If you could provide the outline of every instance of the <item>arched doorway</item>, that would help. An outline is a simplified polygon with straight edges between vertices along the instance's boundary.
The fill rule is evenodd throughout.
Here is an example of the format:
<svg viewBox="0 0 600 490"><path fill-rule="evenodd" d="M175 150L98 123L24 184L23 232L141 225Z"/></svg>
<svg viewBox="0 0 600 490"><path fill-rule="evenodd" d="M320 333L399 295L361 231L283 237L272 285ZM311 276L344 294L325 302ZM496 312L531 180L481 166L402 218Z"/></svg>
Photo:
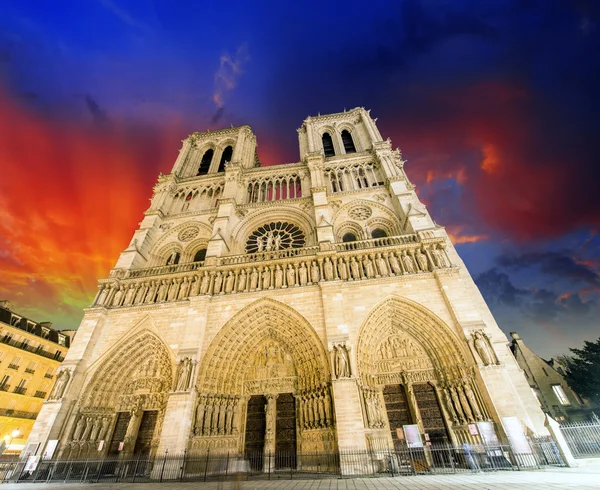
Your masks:
<svg viewBox="0 0 600 490"><path fill-rule="evenodd" d="M264 464L263 454L275 455L275 461L270 462L272 468L296 465L296 454L336 449L331 391L331 377L326 352L318 336L310 324L292 308L271 299L263 299L246 307L225 324L212 341L203 359L197 384L198 396L193 432L190 443L191 449L207 449L245 454L257 470Z"/></svg>
<svg viewBox="0 0 600 490"><path fill-rule="evenodd" d="M168 394L172 387L172 361L168 349L161 339L149 330L142 330L110 350L92 376L75 414L63 452L69 457L80 457L87 454L154 456L158 446Z"/></svg>
<svg viewBox="0 0 600 490"><path fill-rule="evenodd" d="M407 299L392 297L377 305L365 320L360 330L357 345L357 360L367 424L367 436L372 445L399 446L403 444L403 425L418 425L420 434L433 443L444 443L479 442L469 429L469 424L492 420L472 368L474 364L468 352L456 334L441 320L427 309Z"/></svg>

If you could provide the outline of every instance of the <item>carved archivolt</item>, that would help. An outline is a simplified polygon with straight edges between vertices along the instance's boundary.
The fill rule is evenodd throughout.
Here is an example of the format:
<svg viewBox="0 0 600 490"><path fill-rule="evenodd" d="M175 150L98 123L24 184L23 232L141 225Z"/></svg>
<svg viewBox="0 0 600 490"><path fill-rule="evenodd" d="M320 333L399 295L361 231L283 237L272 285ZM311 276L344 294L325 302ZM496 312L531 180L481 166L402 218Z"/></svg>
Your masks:
<svg viewBox="0 0 600 490"><path fill-rule="evenodd" d="M172 361L166 346L155 334L148 330L143 330L112 349L105 358L93 375L81 399L80 405L82 410L97 409L129 409L129 405L142 393L149 403L155 405L170 391L173 384Z"/></svg>
<svg viewBox="0 0 600 490"><path fill-rule="evenodd" d="M355 199L340 207L334 215L333 220L334 233L337 237L341 237L340 230L346 225L353 210L365 207L372 211L367 223L371 230L378 227L384 228L390 236L400 234L400 224L393 211L386 206L378 202L361 199ZM364 231L364 222L357 225Z"/></svg>
<svg viewBox="0 0 600 490"><path fill-rule="evenodd" d="M198 391L204 393L241 394L246 372L253 366L248 361L257 355L265 341L272 340L282 347L293 362L298 378L298 388L302 390L315 388L330 381L327 357L321 341L312 327L300 314L286 305L270 299L262 299L243 309L227 322L212 341L202 363L197 385Z"/></svg>
<svg viewBox="0 0 600 490"><path fill-rule="evenodd" d="M377 305L365 320L360 330L357 345L357 359L359 374L366 385L376 384L376 375L392 371L408 371L433 369L438 373L450 376L459 376L464 371L465 361L464 349L456 335L445 323L424 307L406 299L392 297Z"/></svg>

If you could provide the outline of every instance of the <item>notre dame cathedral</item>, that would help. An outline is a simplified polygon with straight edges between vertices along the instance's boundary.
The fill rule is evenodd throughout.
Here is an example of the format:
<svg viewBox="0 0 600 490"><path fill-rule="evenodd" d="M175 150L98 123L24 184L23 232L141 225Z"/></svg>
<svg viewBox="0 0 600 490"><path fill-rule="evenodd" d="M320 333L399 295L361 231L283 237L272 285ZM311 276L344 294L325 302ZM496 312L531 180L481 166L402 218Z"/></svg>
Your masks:
<svg viewBox="0 0 600 490"><path fill-rule="evenodd" d="M86 311L73 344L59 370L58 379L33 428L28 442L41 454L50 446L55 457L74 458L92 455L176 453L202 451L237 453L290 451L296 454L390 447L400 442L402 426L415 424L429 441L457 444L480 441L476 423L485 421L502 441L507 437L502 419L516 416L526 432L545 435L544 417L497 324L444 229L433 221L404 171L402 154L383 138L366 109L358 108L346 112L307 118L299 129L300 162L264 167L258 161L255 136L248 126L192 134L185 140L170 174L159 176L148 211L108 277L99 281L97 297Z"/></svg>

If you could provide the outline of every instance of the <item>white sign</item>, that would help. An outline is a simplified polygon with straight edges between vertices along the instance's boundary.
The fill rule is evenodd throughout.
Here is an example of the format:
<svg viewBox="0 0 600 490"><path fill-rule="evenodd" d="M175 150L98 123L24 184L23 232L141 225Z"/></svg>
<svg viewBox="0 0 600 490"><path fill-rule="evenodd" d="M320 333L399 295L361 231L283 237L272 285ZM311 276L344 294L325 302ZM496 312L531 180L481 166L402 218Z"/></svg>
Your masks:
<svg viewBox="0 0 600 490"><path fill-rule="evenodd" d="M482 422L477 422L477 427L482 438L482 442L487 445L492 446L499 445L500 443L496 433L494 429L493 423L488 421L484 421Z"/></svg>
<svg viewBox="0 0 600 490"><path fill-rule="evenodd" d="M57 447L59 440L49 440L46 446L45 451L43 457L44 460L47 460L52 459L54 453Z"/></svg>
<svg viewBox="0 0 600 490"><path fill-rule="evenodd" d="M510 443L513 452L517 454L530 454L532 451L522 429L520 421L517 417L503 417L502 422Z"/></svg>
<svg viewBox="0 0 600 490"><path fill-rule="evenodd" d="M32 472L36 469L39 462L40 458L39 456L30 456L27 461L24 471L28 472Z"/></svg>
<svg viewBox="0 0 600 490"><path fill-rule="evenodd" d="M407 445L410 448L423 447L423 444L419 430L419 426L415 424L413 425L403 425L403 428L406 439Z"/></svg>
<svg viewBox="0 0 600 490"><path fill-rule="evenodd" d="M106 441L102 440L100 440L98 446L97 451L102 451L104 447L104 442Z"/></svg>
<svg viewBox="0 0 600 490"><path fill-rule="evenodd" d="M478 435L479 431L478 433L477 425L475 424L468 424L469 433L472 435Z"/></svg>

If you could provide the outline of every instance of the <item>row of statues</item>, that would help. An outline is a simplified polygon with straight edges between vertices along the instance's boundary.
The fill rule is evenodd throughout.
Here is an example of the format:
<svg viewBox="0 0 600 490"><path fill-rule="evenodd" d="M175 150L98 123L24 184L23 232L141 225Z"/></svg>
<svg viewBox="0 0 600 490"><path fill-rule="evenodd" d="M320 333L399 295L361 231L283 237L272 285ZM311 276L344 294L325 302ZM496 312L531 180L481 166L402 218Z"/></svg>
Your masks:
<svg viewBox="0 0 600 490"><path fill-rule="evenodd" d="M264 236L260 236L256 237L257 252L270 251L277 251L282 249L282 235L278 233L276 234L272 231L268 231Z"/></svg>
<svg viewBox="0 0 600 490"><path fill-rule="evenodd" d="M238 423L240 404L239 405L240 398L236 396L220 395L211 395L201 394L199 400L195 414L194 435L199 436L222 435L231 435L239 433L239 427Z"/></svg>
<svg viewBox="0 0 600 490"><path fill-rule="evenodd" d="M389 337L380 344L377 349L380 358L386 359L411 357L424 354L414 343L411 339L407 337L401 338L395 335Z"/></svg>
<svg viewBox="0 0 600 490"><path fill-rule="evenodd" d="M474 391L469 382L464 382L446 386L443 390L445 404L450 417L455 424L462 424L473 423L477 421L481 421L485 419L484 415L480 407Z"/></svg>
<svg viewBox="0 0 600 490"><path fill-rule="evenodd" d="M126 284L112 284L102 286L95 305L118 307L176 301L192 296L209 294L214 295L295 287L309 286L324 281L340 280L350 281L424 272L428 272L434 268L449 267L449 262L441 246L396 252L373 253L305 261L256 267L245 267L227 270L207 271L185 277L157 280L137 281Z"/></svg>
<svg viewBox="0 0 600 490"><path fill-rule="evenodd" d="M380 393L376 390L363 389L364 404L367 418L368 427L377 429L384 428L386 424L385 423L382 406Z"/></svg>
<svg viewBox="0 0 600 490"><path fill-rule="evenodd" d="M331 398L329 391L329 387L323 387L312 392L306 393L299 397L299 401L300 405L299 410L300 419L299 424L305 430L332 427L334 422Z"/></svg>
<svg viewBox="0 0 600 490"><path fill-rule="evenodd" d="M79 442L92 442L104 440L108 432L111 422L111 417L106 417L88 416L82 415L76 424L73 432L72 441Z"/></svg>

